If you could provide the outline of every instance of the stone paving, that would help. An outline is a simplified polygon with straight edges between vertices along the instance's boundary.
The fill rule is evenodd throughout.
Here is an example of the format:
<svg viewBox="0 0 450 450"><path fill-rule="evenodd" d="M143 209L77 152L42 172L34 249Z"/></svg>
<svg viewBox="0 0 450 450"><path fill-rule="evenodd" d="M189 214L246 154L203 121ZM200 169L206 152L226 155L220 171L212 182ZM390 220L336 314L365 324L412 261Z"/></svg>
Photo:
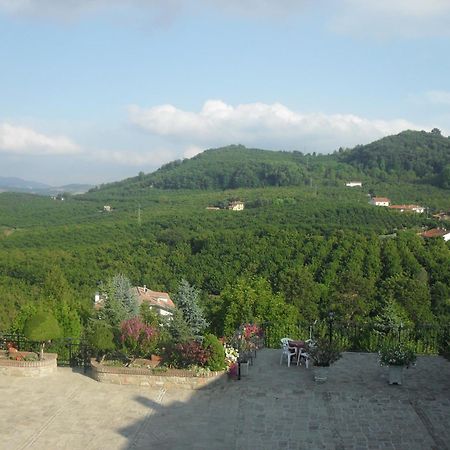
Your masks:
<svg viewBox="0 0 450 450"><path fill-rule="evenodd" d="M56 449L163 449L227 450L302 449L413 449L440 450L450 449L450 363L441 357L419 357L416 367L406 370L403 386L388 386L387 369L378 366L375 354L346 353L331 369L330 377L326 383L318 384L313 381L312 368L279 365L279 350L260 350L248 376L239 381L222 382L212 387L197 391L154 389L103 384L69 368L59 368L56 375L35 379L0 376L0 449Z"/></svg>

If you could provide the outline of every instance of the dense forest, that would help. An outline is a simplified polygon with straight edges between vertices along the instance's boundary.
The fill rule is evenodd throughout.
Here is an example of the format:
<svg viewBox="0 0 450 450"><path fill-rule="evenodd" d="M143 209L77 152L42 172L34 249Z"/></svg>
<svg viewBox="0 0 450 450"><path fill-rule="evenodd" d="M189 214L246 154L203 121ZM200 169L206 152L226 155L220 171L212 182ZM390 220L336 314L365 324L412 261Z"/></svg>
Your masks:
<svg viewBox="0 0 450 450"><path fill-rule="evenodd" d="M450 138L443 137L439 130L435 129L430 132L406 131L394 136L389 136L367 145L360 145L352 149L341 149L331 155L304 154L298 151L290 152L250 149L240 145L208 150L190 159L172 161L151 174L140 173L137 177L104 186L102 190L129 192L137 191L151 187L165 189L200 189L204 190L221 189L252 188L270 186L301 186L306 185L339 186L352 179L358 179L370 184L386 182L401 182L426 184L448 189L450 185Z"/></svg>
<svg viewBox="0 0 450 450"><path fill-rule="evenodd" d="M229 332L234 325L250 320L265 321L288 314L291 320L306 325L332 312L344 323L373 321L405 324L450 323L450 245L442 239L424 239L417 234L424 229L450 224L431 218L431 211L450 208L450 191L436 181L442 174L441 166L412 179L402 168L405 163L390 167L390 149L385 149L384 163L388 176L383 180L373 178L371 162L362 166L361 148L325 156L255 150L235 146L227 149L211 150L188 161L172 163L151 174L108 185L62 201L25 194L0 193L0 330L22 330L26 318L40 307L52 310L67 336L80 336L93 314L93 297L102 282L117 274L125 274L134 284L174 293L183 278L200 290L203 308L212 332L219 335ZM421 202L430 209L427 214L402 213L369 205L368 194L388 195L396 202ZM231 198L245 201L245 211L207 210L207 206L226 203ZM254 179L249 172L232 190L230 184L238 167L253 168ZM363 188L346 188L344 181L352 177L363 179ZM187 177L193 183L190 190L183 184L169 185ZM432 133L425 133L433 142L447 139ZM440 147L435 150L444 160L449 151ZM285 186L281 179L297 180ZM112 211L105 211L103 205L111 205ZM280 170L276 176L271 175L277 166ZM406 151L400 159L408 158Z"/></svg>

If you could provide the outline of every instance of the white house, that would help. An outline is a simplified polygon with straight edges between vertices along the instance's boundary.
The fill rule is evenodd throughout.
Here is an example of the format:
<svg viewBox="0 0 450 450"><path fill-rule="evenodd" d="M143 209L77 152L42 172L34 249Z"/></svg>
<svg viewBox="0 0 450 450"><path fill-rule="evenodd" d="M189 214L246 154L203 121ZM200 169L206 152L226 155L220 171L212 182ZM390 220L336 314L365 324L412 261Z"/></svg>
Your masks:
<svg viewBox="0 0 450 450"><path fill-rule="evenodd" d="M390 205L389 208L392 209L396 210L400 212L407 212L424 213L425 209L423 206L415 205Z"/></svg>
<svg viewBox="0 0 450 450"><path fill-rule="evenodd" d="M230 210L236 211L240 211L244 209L244 203L240 201L233 201L229 203L228 208Z"/></svg>
<svg viewBox="0 0 450 450"><path fill-rule="evenodd" d="M372 197L370 201L371 204L377 206L389 207L390 203L390 199L383 197Z"/></svg>
<svg viewBox="0 0 450 450"><path fill-rule="evenodd" d="M348 182L344 185L347 187L362 187L362 182L358 181L350 181L352 182Z"/></svg>
<svg viewBox="0 0 450 450"><path fill-rule="evenodd" d="M159 315L164 316L173 316L173 313L176 307L172 300L170 298L169 294L164 292L153 291L149 289L145 285L142 287L138 286L133 289L137 295L139 305L144 303L148 303Z"/></svg>

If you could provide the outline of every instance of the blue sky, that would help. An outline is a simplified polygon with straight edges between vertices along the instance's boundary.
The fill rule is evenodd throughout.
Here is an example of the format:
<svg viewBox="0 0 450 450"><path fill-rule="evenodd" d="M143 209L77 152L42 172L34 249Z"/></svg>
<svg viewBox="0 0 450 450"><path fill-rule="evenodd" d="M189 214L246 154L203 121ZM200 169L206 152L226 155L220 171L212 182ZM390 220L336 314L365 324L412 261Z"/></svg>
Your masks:
<svg viewBox="0 0 450 450"><path fill-rule="evenodd" d="M191 156L205 149L234 143L263 148L328 153L340 147L366 143L403 130L440 128L446 136L450 131L450 2L445 0L329 0L318 3L312 0L81 0L0 0L0 176L15 176L55 184L75 182L102 183L152 171L168 161Z"/></svg>

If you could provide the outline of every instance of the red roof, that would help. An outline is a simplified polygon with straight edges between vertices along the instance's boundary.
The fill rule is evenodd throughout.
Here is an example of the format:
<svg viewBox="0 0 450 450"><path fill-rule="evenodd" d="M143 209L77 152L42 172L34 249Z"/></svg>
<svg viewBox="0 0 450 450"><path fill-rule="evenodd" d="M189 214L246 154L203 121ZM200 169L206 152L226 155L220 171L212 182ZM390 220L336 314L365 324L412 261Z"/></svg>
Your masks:
<svg viewBox="0 0 450 450"><path fill-rule="evenodd" d="M374 197L373 196L372 201L377 202L386 202L390 203L390 199L383 197Z"/></svg>
<svg viewBox="0 0 450 450"><path fill-rule="evenodd" d="M434 228L421 233L421 236L427 238L442 237L448 233L450 233L444 229L438 228Z"/></svg>
<svg viewBox="0 0 450 450"><path fill-rule="evenodd" d="M142 287L137 286L136 289L139 304L146 302L156 307L167 310L175 309L175 305L171 299L168 293L150 290L146 286Z"/></svg>

